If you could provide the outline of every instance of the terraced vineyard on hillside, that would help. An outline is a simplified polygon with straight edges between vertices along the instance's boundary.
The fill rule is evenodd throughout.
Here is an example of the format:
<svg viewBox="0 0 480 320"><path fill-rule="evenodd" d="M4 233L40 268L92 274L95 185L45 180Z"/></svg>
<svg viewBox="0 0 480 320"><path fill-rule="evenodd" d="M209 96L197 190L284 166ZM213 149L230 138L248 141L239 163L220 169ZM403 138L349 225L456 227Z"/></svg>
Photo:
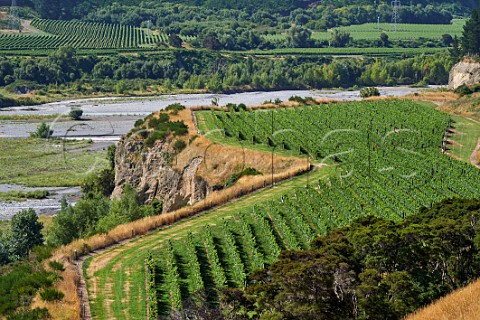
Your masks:
<svg viewBox="0 0 480 320"><path fill-rule="evenodd" d="M203 134L211 130L218 130L208 135L213 141L240 144L247 148L268 148L310 157L317 166L333 169L323 174L313 173L307 181L309 188L288 188L282 195L259 202L250 202L240 210L232 203L227 215L222 208L203 215L198 219L163 231L122 250L107 267L93 274L100 279L94 282L104 287L108 282L115 282L112 293L102 293L102 288L96 287L92 305L94 314L99 318L128 314L127 318L135 318L132 312L146 312L144 302L148 295L148 314L151 319L168 316L174 310L180 310L186 299L204 299L214 306L218 301L218 290L227 287L244 287L250 272L275 261L282 249L306 249L314 237L336 227L349 224L358 217L371 214L393 220L399 220L418 211L423 206L429 207L438 200L454 197L480 197L480 176L478 170L466 163L455 160L441 153L446 146L445 135L449 128L455 126L450 117L431 108L410 102L394 100L386 102L355 102L270 110L244 111L200 111L197 115ZM142 290L138 272L142 267L133 264L146 262L148 289ZM121 309L121 299L125 294L124 283L128 283L131 298L127 309ZM115 301L109 306L104 304L105 297ZM133 292L137 292L139 299L132 297Z"/></svg>
<svg viewBox="0 0 480 320"><path fill-rule="evenodd" d="M37 19L31 21L32 26L44 32L39 34L27 34L23 35L13 34L0 34L0 49L8 50L23 49L54 49L63 46L69 46L81 49L100 49L123 48L136 48L146 46L152 46L158 43L168 43L168 38L166 34L156 33L151 33L146 29L117 24L95 23L72 21Z"/></svg>

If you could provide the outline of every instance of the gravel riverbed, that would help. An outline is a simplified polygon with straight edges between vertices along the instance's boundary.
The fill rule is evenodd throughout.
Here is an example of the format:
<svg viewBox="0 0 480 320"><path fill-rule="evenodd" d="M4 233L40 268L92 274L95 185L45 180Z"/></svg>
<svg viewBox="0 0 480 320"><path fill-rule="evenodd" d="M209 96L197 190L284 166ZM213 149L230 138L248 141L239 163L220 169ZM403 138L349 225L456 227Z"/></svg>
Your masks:
<svg viewBox="0 0 480 320"><path fill-rule="evenodd" d="M103 148L117 141L132 128L136 120L142 118L151 113L160 110L173 103L180 103L187 106L210 105L213 99L217 99L220 106L229 103L252 105L259 105L266 101L273 101L277 99L287 101L289 97L293 96L347 100L360 100L361 98L358 90L349 91L341 90L287 90L283 91L261 92L250 92L231 94L191 94L169 95L144 98L97 98L65 101L50 103L32 107L13 107L0 109L0 115L65 115L69 113L72 107L80 107L84 112L82 121L72 121L64 117L45 120L0 120L0 138L29 138L29 133L35 131L41 121L48 123L54 131L54 137L80 139L85 138L92 139L94 143L90 148ZM54 214L60 207L60 200L65 196L73 204L81 195L80 188L29 188L22 186L0 184L0 192L7 192L13 190L27 191L37 189L48 190L53 194L46 199L11 202L0 202L0 219L10 219L12 215L23 209L32 208L39 214ZM403 96L421 91L421 88L399 87L378 87L382 96Z"/></svg>

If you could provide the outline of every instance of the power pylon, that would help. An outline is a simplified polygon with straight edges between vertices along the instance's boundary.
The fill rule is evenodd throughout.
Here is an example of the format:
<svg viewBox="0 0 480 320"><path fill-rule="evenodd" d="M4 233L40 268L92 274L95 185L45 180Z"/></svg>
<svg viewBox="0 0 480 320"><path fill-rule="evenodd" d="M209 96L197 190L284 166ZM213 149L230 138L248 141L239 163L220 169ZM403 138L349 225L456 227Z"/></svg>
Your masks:
<svg viewBox="0 0 480 320"><path fill-rule="evenodd" d="M9 25L9 29L12 30L20 30L20 20L18 16L17 2L16 0L12 0L12 1L9 14L10 16Z"/></svg>
<svg viewBox="0 0 480 320"><path fill-rule="evenodd" d="M397 24L399 16L399 9L401 5L401 4L400 0L394 0L391 2L392 10L393 8L392 17L392 21L394 32L398 31L397 30Z"/></svg>

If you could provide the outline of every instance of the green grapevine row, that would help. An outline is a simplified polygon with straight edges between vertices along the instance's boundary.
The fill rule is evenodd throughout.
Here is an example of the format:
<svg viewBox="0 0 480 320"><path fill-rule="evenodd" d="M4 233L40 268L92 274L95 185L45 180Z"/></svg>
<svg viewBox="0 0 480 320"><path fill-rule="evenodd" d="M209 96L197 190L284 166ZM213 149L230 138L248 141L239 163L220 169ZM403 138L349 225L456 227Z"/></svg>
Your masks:
<svg viewBox="0 0 480 320"><path fill-rule="evenodd" d="M81 49L102 49L125 48L136 48L168 42L168 36L161 33L152 33L148 30L131 26L117 24L95 23L86 22L40 19L34 19L31 23L32 26L44 32L44 34L25 34L21 35L11 34L4 34L0 35L0 49L5 50L32 49L53 49L62 46L69 46Z"/></svg>
<svg viewBox="0 0 480 320"><path fill-rule="evenodd" d="M213 280L213 290L219 290L229 286L243 287L248 278L247 274L277 259L281 250L307 249L314 236L324 234L335 227L348 225L360 216L373 215L397 221L443 199L453 197L480 198L480 173L478 169L466 163L455 160L440 153L444 132L451 123L450 117L431 108L404 101L356 102L275 110L203 112L205 116L212 116L218 128L225 132L224 141L240 140L291 149L334 167L337 171L325 179L310 181L309 187L291 190L280 197L246 209L234 217L217 225L205 226L200 234L191 234L184 240L178 240L152 255L162 267L158 269L160 282L155 288L169 288L170 296L157 292L158 302L179 309L183 308L181 302L208 285L204 279L208 273ZM167 315L169 311L158 308L159 316ZM179 293L182 282L188 293ZM178 256L184 265L180 269ZM202 252L207 259L199 259Z"/></svg>

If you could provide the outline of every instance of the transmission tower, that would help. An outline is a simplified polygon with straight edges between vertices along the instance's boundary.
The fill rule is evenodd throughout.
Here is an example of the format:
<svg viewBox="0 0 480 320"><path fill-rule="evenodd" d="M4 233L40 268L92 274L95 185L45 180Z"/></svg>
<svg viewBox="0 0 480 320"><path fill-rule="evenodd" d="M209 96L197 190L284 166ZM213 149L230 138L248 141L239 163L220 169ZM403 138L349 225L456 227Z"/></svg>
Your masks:
<svg viewBox="0 0 480 320"><path fill-rule="evenodd" d="M399 10L401 4L400 0L393 0L391 3L392 9L393 7L392 20L393 28L396 33L397 30L397 26Z"/></svg>
<svg viewBox="0 0 480 320"><path fill-rule="evenodd" d="M9 27L10 30L20 30L20 20L18 16L17 2L16 0L12 0L12 1L9 14L10 14Z"/></svg>

